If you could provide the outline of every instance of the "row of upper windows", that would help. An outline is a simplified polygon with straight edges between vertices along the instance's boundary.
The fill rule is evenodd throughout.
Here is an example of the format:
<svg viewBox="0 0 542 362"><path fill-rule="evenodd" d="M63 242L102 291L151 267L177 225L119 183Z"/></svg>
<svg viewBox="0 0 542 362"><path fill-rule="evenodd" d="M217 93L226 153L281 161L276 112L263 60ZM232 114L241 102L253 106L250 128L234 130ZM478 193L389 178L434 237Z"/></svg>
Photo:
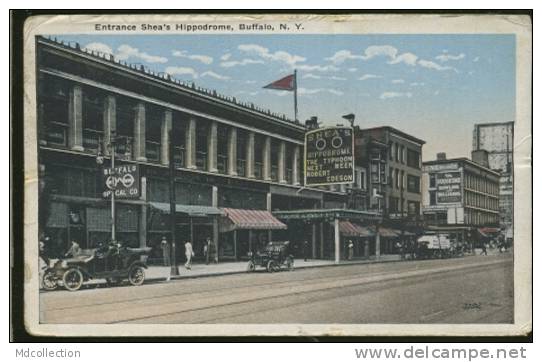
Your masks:
<svg viewBox="0 0 542 362"><path fill-rule="evenodd" d="M400 190L402 189L412 193L421 193L421 186L420 177L406 173L404 170L395 169L390 166L389 171L390 183L391 187Z"/></svg>
<svg viewBox="0 0 542 362"><path fill-rule="evenodd" d="M491 210L497 211L499 208L499 203L497 198L495 198L468 191L465 191L465 206L471 206Z"/></svg>
<svg viewBox="0 0 542 362"><path fill-rule="evenodd" d="M421 169L421 157L420 152L411 149L401 144L395 142L391 142L390 145L389 160L394 161L398 163L405 164L409 167L415 168L417 169Z"/></svg>
<svg viewBox="0 0 542 362"><path fill-rule="evenodd" d="M465 223L472 225L479 225L498 224L498 214L490 214L483 212L466 209L465 214Z"/></svg>
<svg viewBox="0 0 542 362"><path fill-rule="evenodd" d="M51 145L65 147L69 145L69 113L70 93L74 84L57 78L48 77L40 80L39 107L38 111L40 122L41 140ZM104 121L107 94L95 88L83 86L81 103L82 135L82 146L86 151L94 153L100 149L104 134ZM135 133L134 124L138 102L127 97L115 95L116 104L114 111L117 139L116 154L127 159L132 158ZM162 122L166 109L150 104L145 104L145 157L152 162L159 162L162 157ZM174 161L178 167L186 167L186 152L185 148L188 120L187 115L174 111L172 115L174 124L184 124L185 127L175 127L174 134L175 144ZM210 122L198 118L196 125L195 149L196 153L196 168L204 170L208 169L207 158ZM217 128L217 142L216 147L218 172L228 173L228 145L229 131L232 127L219 124ZM246 161L249 132L242 129L237 129L237 138L236 151L237 165L233 166L239 176L246 176ZM292 164L295 144L285 143L285 180L290 183L293 178L293 168L297 167L298 181L302 180L302 166L301 157L303 153L301 146L296 165ZM264 135L254 134L254 173L256 178L263 178L264 148ZM278 182L278 160L280 141L271 137L271 179Z"/></svg>

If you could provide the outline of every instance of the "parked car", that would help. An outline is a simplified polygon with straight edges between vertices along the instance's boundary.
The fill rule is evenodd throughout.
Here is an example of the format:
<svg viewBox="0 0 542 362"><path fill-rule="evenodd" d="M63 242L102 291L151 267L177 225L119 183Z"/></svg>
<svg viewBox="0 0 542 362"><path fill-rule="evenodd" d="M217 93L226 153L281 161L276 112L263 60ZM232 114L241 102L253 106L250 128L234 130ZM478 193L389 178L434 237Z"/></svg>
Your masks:
<svg viewBox="0 0 542 362"><path fill-rule="evenodd" d="M118 284L127 279L133 285L137 286L143 284L145 279L146 259L152 248L134 248L126 247L118 243L109 243L109 244L93 249L82 250L78 255L67 259L51 259L49 268L44 272L43 281L43 285L45 289L50 290L56 289L60 283L68 290L73 291L79 290L85 281L93 279L105 279L109 285L113 285Z"/></svg>
<svg viewBox="0 0 542 362"><path fill-rule="evenodd" d="M278 271L282 268L292 271L294 268L294 258L290 251L290 241L276 241L274 242L269 242L263 250L255 252L256 253L249 252L249 260L246 271L251 272L255 271L257 266L265 267L268 272L273 272Z"/></svg>

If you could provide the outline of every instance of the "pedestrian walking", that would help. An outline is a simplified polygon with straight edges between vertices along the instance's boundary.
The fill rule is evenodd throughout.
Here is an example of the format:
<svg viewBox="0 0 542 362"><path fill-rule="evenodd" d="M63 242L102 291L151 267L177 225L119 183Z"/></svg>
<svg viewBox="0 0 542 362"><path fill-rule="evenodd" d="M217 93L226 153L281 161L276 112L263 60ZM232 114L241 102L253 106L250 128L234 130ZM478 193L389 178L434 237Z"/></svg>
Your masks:
<svg viewBox="0 0 542 362"><path fill-rule="evenodd" d="M485 256L489 255L487 253L487 247L486 243L483 243L482 246L482 250L480 254L480 255L484 254Z"/></svg>
<svg viewBox="0 0 542 362"><path fill-rule="evenodd" d="M161 240L161 247L162 251L163 261L164 266L169 266L170 262L170 250L169 245L165 236L163 236Z"/></svg>
<svg viewBox="0 0 542 362"><path fill-rule="evenodd" d="M353 256L354 249L354 245L352 240L349 240L348 247L348 260L352 260Z"/></svg>
<svg viewBox="0 0 542 362"><path fill-rule="evenodd" d="M309 256L310 248L309 243L306 239L303 244L303 254L305 263L309 258Z"/></svg>
<svg viewBox="0 0 542 362"><path fill-rule="evenodd" d="M185 267L187 270L191 270L192 262L192 257L195 255L193 250L192 245L188 239L185 243L185 254L186 260Z"/></svg>
<svg viewBox="0 0 542 362"><path fill-rule="evenodd" d="M210 261L211 245L211 241L210 237L207 237L204 245L203 252L205 259L206 265L208 265Z"/></svg>

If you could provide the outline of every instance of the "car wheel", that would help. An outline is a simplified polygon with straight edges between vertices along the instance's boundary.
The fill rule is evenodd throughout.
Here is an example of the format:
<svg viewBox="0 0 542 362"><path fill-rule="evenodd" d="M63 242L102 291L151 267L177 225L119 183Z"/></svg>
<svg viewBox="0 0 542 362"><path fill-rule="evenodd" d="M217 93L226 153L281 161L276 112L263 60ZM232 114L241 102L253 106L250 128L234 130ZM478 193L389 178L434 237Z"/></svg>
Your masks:
<svg viewBox="0 0 542 362"><path fill-rule="evenodd" d="M256 267L253 261L252 260L248 262L247 268L247 272L254 272Z"/></svg>
<svg viewBox="0 0 542 362"><path fill-rule="evenodd" d="M142 285L145 279L145 272L143 267L139 265L135 265L130 268L128 275L129 282L133 285L136 286Z"/></svg>
<svg viewBox="0 0 542 362"><path fill-rule="evenodd" d="M268 261L266 268L268 272L272 272L271 273L276 271L276 264L273 260L269 260L271 261Z"/></svg>
<svg viewBox="0 0 542 362"><path fill-rule="evenodd" d="M84 281L83 276L80 270L76 268L71 268L66 271L63 276L63 284L66 289L70 291L76 291L80 289Z"/></svg>
<svg viewBox="0 0 542 362"><path fill-rule="evenodd" d="M43 276L42 283L44 289L49 291L57 289L58 286L55 275L53 271L49 270L45 272Z"/></svg>

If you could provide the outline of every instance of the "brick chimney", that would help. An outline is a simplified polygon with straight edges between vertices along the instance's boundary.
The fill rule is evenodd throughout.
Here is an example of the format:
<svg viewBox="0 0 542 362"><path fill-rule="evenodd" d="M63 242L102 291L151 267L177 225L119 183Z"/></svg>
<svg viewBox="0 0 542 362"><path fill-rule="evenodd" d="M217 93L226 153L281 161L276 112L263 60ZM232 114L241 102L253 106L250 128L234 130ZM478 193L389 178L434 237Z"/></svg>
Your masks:
<svg viewBox="0 0 542 362"><path fill-rule="evenodd" d="M436 156L438 161L441 161L446 160L446 153L444 152L438 152Z"/></svg>

